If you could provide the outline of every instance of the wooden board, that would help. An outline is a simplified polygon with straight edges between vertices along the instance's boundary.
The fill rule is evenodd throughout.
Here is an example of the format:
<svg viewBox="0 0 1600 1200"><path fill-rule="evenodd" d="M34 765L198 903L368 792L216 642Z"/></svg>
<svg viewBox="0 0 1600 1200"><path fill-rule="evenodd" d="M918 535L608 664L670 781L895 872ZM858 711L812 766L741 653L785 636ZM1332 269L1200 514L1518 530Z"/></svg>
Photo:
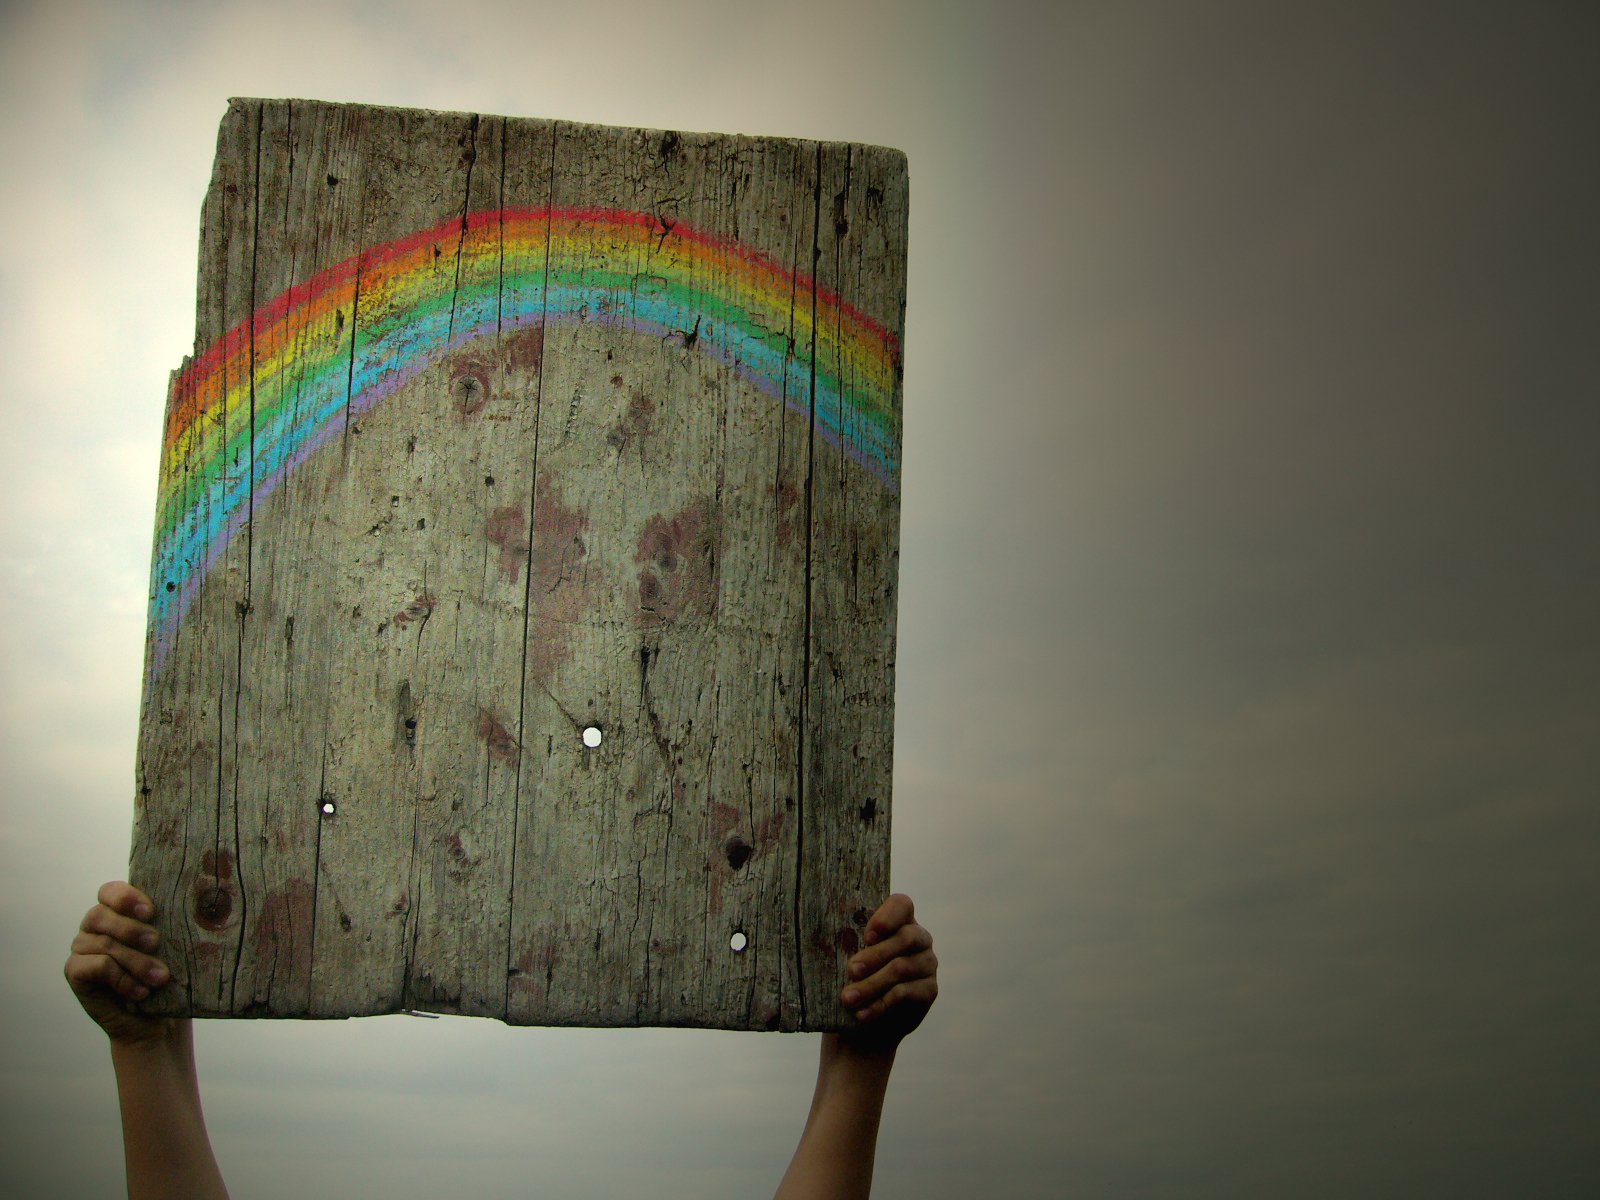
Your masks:
<svg viewBox="0 0 1600 1200"><path fill-rule="evenodd" d="M293 101L232 101L202 217L196 347L169 388L154 554L131 879L156 897L174 982L160 1010L211 1016L338 1017L415 1010L494 1016L514 1023L826 1030L847 1024L836 998L866 915L887 894L907 192L904 155L880 148Z"/></svg>

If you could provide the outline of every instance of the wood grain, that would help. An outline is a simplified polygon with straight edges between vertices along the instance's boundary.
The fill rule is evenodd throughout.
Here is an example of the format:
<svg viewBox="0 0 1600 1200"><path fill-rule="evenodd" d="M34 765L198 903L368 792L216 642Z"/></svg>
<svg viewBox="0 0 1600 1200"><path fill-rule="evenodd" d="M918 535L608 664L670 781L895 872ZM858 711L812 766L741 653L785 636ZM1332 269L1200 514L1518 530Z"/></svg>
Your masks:
<svg viewBox="0 0 1600 1200"><path fill-rule="evenodd" d="M835 998L867 914L887 894L907 187L904 155L879 148L292 101L231 101L202 218L195 355L172 377L158 508L131 879L156 897L174 983L153 1007L210 1016L338 1017L417 1009L490 1016L516 1023L827 1030L848 1023Z"/></svg>

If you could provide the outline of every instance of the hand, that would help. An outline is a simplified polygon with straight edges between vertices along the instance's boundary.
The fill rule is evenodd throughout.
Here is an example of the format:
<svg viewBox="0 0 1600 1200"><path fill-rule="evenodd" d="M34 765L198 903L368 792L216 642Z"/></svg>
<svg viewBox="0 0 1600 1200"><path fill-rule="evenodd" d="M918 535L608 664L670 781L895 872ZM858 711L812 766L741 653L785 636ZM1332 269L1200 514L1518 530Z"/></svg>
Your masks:
<svg viewBox="0 0 1600 1200"><path fill-rule="evenodd" d="M870 918L863 937L866 944L846 964L848 980L841 991L841 1002L855 1014L855 1029L823 1035L816 1088L804 1132L776 1196L781 1200L865 1200L870 1194L877 1135L886 1090L899 1042L919 1025L937 997L937 961L928 930L915 922L912 900L903 894L894 894Z"/></svg>
<svg viewBox="0 0 1600 1200"><path fill-rule="evenodd" d="M171 1031L177 1019L143 1016L129 1009L128 1003L143 1000L171 978L166 966L150 953L159 945L159 933L148 922L154 915L154 906L149 897L126 882L106 882L97 893L99 902L86 913L64 968L66 979L85 1011L102 1027L114 1043L130 1044L158 1039Z"/></svg>
<svg viewBox="0 0 1600 1200"><path fill-rule="evenodd" d="M860 1051L890 1052L921 1023L938 995L937 961L930 932L915 921L912 899L902 894L891 895L869 920L864 937L866 946L851 957L847 966L849 980L841 994L841 1001L856 1014L857 1028L839 1035L843 1043Z"/></svg>

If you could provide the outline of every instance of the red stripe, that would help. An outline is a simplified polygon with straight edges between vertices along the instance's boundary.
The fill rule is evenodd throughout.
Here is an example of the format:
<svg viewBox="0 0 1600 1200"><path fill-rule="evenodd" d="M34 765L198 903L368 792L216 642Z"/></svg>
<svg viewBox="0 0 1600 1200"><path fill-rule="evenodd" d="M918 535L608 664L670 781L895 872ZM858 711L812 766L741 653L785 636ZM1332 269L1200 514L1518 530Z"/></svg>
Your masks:
<svg viewBox="0 0 1600 1200"><path fill-rule="evenodd" d="M448 235L475 231L491 226L565 222L634 226L654 230L661 227L653 214L601 208L533 209L514 208L469 213L464 221L455 216L386 244L364 250L293 286L229 329L183 370L182 401L170 413L165 441L169 447L199 415L206 382L234 356L248 351L251 328L259 337L298 308L304 308L378 266L388 264ZM899 360L899 339L880 322L827 289L816 288L813 277L785 268L769 256L735 240L677 225L670 230L675 236L734 256L785 281L842 312L885 344L892 360Z"/></svg>

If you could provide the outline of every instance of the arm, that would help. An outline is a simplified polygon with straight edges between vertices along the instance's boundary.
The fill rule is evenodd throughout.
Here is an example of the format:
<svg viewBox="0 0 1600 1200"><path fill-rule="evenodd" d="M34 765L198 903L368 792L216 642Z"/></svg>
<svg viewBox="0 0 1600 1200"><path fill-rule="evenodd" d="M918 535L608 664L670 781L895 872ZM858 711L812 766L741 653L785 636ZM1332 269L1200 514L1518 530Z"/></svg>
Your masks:
<svg viewBox="0 0 1600 1200"><path fill-rule="evenodd" d="M97 904L86 913L64 968L67 981L85 1010L108 1034L122 1115L129 1200L158 1200L181 1197L187 1200L227 1200L227 1191L211 1149L203 1117L195 1067L191 1022L187 1019L145 1017L129 1010L126 1002L142 1000L171 977L162 963L148 952L157 948L159 934L148 922L155 910L149 898L127 883L114 882L101 887Z"/></svg>
<svg viewBox="0 0 1600 1200"><path fill-rule="evenodd" d="M865 947L850 959L842 1001L856 1012L857 1028L823 1036L817 1083L804 1133L774 1200L864 1200L870 1194L879 1122L889 1077L900 1041L919 1025L937 996L937 961L929 932L915 921L912 900L898 893L883 904L868 922Z"/></svg>

